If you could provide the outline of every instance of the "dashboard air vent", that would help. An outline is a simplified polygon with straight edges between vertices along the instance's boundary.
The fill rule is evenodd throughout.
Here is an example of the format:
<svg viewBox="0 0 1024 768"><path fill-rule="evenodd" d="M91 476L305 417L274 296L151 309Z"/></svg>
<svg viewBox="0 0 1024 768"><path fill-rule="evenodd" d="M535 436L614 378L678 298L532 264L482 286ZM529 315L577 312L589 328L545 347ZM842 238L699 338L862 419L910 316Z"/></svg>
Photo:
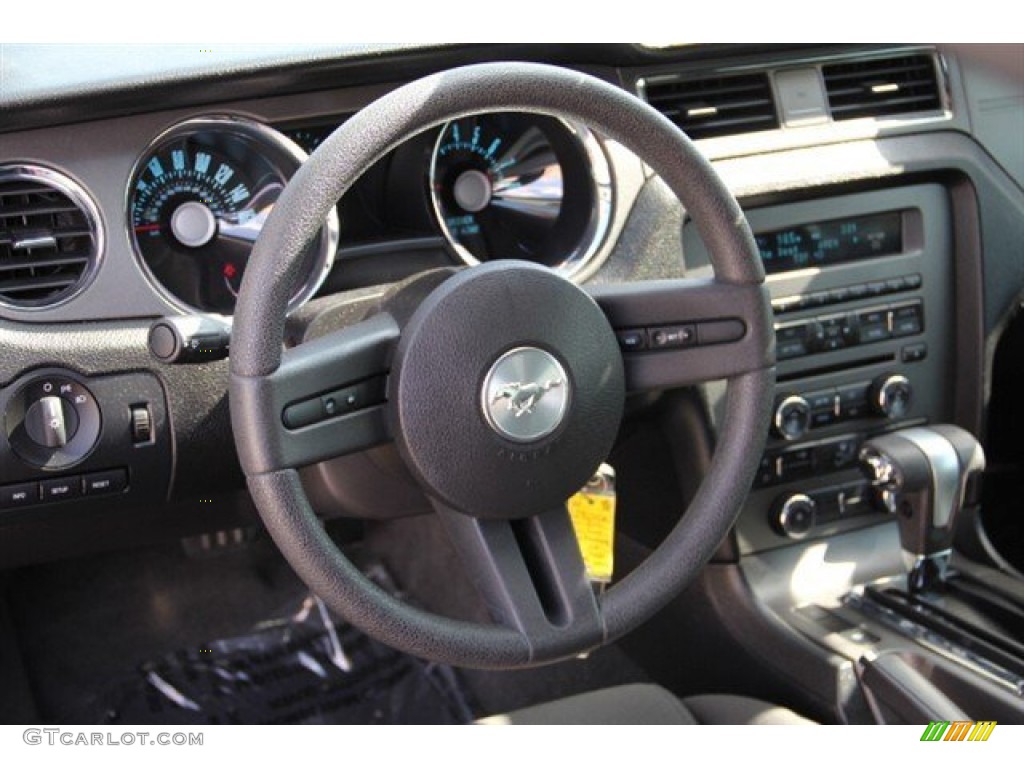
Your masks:
<svg viewBox="0 0 1024 768"><path fill-rule="evenodd" d="M853 61L824 65L823 72L828 99L833 119L842 120L866 117L881 117L942 109L936 62L931 54L906 54L892 57Z"/></svg>
<svg viewBox="0 0 1024 768"><path fill-rule="evenodd" d="M84 286L92 276L102 248L99 220L95 207L80 187L69 179L45 168L26 166L0 166L0 304L23 309L48 307L65 301Z"/></svg>
<svg viewBox="0 0 1024 768"><path fill-rule="evenodd" d="M738 75L725 75L692 79L684 79L677 76L654 77L641 81L641 92L649 103L664 114L686 132L692 140L779 128L779 123L767 73Z"/></svg>

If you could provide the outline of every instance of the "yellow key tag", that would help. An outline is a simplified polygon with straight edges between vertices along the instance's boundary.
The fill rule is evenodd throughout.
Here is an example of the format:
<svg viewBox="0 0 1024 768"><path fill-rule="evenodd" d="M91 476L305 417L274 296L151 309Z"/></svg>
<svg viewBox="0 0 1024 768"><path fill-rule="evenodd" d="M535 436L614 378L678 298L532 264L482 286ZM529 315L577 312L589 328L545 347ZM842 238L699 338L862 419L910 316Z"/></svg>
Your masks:
<svg viewBox="0 0 1024 768"><path fill-rule="evenodd" d="M593 583L606 584L612 580L614 563L614 544L616 499L614 469L603 463L588 485L568 499L568 509L584 561L588 577Z"/></svg>

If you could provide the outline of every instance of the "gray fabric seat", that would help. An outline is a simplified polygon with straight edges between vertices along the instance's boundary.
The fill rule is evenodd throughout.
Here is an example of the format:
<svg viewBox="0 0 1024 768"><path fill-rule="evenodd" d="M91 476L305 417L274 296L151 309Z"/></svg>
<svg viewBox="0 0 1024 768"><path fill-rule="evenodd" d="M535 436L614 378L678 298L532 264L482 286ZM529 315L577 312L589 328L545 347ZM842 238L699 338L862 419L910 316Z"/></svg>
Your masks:
<svg viewBox="0 0 1024 768"><path fill-rule="evenodd" d="M702 695L681 700L660 686L648 684L633 684L598 690L526 708L508 714L482 719L480 725L612 725L616 724L637 725L749 724L764 725L811 725L815 724L787 709L751 698L731 695Z"/></svg>

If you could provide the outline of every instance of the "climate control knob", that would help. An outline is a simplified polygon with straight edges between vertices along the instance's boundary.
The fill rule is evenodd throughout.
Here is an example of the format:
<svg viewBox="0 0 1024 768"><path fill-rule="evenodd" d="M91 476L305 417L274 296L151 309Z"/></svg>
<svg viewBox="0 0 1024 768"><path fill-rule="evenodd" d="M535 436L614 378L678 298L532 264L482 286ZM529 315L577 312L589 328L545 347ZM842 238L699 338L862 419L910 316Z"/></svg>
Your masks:
<svg viewBox="0 0 1024 768"><path fill-rule="evenodd" d="M797 440L806 434L811 424L811 407L806 399L798 395L789 395L781 398L777 403L774 414L772 427L776 435L786 440Z"/></svg>
<svg viewBox="0 0 1024 768"><path fill-rule="evenodd" d="M898 374L887 374L876 379L872 385L870 396L870 402L872 407L878 414L891 419L905 418L909 414L912 398L912 387L909 380L905 376Z"/></svg>
<svg viewBox="0 0 1024 768"><path fill-rule="evenodd" d="M813 499L804 494L797 493L783 498L774 508L772 524L778 533L789 538L798 540L807 536L815 525L816 513L816 505Z"/></svg>

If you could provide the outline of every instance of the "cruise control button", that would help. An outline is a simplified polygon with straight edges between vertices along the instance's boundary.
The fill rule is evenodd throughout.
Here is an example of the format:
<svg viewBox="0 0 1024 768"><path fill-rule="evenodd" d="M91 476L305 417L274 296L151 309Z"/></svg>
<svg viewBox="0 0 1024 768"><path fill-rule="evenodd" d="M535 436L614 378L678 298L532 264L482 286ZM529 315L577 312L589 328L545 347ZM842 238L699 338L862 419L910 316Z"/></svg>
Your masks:
<svg viewBox="0 0 1024 768"><path fill-rule="evenodd" d="M15 509L37 503L39 500L39 490L37 482L24 483L0 486L0 509Z"/></svg>
<svg viewBox="0 0 1024 768"><path fill-rule="evenodd" d="M282 420L285 426L290 429L297 429L314 423L324 418L320 397L308 400L290 405L284 411Z"/></svg>
<svg viewBox="0 0 1024 768"><path fill-rule="evenodd" d="M734 342L742 338L746 331L746 327L741 320L726 320L710 321L697 324L698 344L703 345L710 345Z"/></svg>
<svg viewBox="0 0 1024 768"><path fill-rule="evenodd" d="M652 348L676 348L688 346L696 342L696 333L693 325L682 325L649 329L649 343Z"/></svg>
<svg viewBox="0 0 1024 768"><path fill-rule="evenodd" d="M616 332L620 347L624 351L638 351L647 348L647 335L645 329L633 329Z"/></svg>
<svg viewBox="0 0 1024 768"><path fill-rule="evenodd" d="M116 469L88 474L84 476L83 488L86 495L108 494L122 492L127 486L127 471L123 469Z"/></svg>
<svg viewBox="0 0 1024 768"><path fill-rule="evenodd" d="M43 501L47 502L60 501L77 497L81 495L82 480L79 476L45 480L40 483Z"/></svg>

